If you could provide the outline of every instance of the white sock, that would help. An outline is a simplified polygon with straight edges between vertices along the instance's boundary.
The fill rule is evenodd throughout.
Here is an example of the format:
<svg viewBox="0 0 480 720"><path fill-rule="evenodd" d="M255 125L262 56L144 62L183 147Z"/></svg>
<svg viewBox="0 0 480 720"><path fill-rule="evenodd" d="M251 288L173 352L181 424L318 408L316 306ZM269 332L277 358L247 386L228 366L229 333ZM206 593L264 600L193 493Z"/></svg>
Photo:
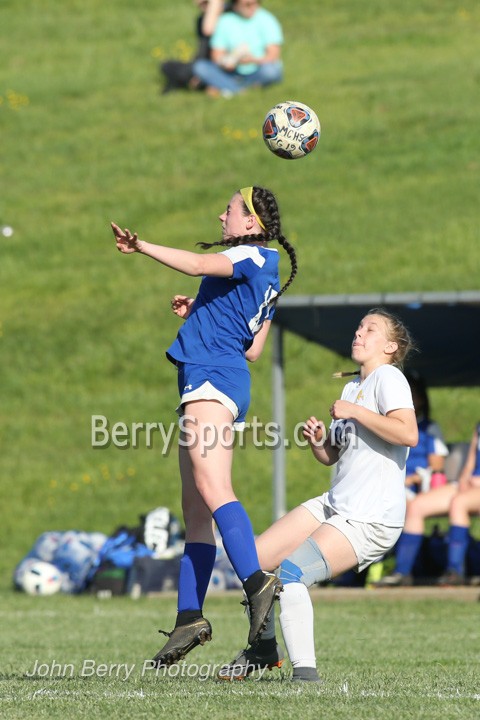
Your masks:
<svg viewBox="0 0 480 720"><path fill-rule="evenodd" d="M293 667L309 667L316 668L316 663L314 643L314 618L312 602L307 588L302 582L286 583L280 597L280 605L281 611L279 619L286 648Z"/></svg>

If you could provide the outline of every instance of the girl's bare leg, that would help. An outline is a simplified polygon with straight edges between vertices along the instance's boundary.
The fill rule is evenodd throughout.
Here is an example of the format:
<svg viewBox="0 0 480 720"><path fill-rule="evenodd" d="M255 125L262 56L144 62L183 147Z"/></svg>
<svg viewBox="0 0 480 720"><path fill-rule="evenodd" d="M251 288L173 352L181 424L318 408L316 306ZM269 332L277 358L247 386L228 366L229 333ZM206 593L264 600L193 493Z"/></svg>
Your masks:
<svg viewBox="0 0 480 720"><path fill-rule="evenodd" d="M335 577L357 566L358 560L351 543L339 529L327 523L323 523L313 534L312 537L319 547L332 572L332 577Z"/></svg>
<svg viewBox="0 0 480 720"><path fill-rule="evenodd" d="M184 419L185 437L191 469L191 473L196 489L211 513L227 503L237 500L232 487L233 431L232 424L233 420L231 412L224 406L218 402L212 401L197 401L186 404Z"/></svg>
<svg viewBox="0 0 480 720"><path fill-rule="evenodd" d="M261 567L265 570L272 571L307 539L316 530L321 526L319 522L304 506L298 506L277 521L269 528L256 538L257 551Z"/></svg>
<svg viewBox="0 0 480 720"><path fill-rule="evenodd" d="M197 401L186 404L184 419L185 434L194 441L189 443L188 454L191 464L191 471L197 491L212 514L221 535L226 552L235 571L242 584L247 597L250 621L249 644L258 638L275 598L280 593L281 582L273 575L267 576L261 571L251 522L244 508L237 499L232 487L231 475L233 452L233 417L228 409L217 401Z"/></svg>
<svg viewBox="0 0 480 720"><path fill-rule="evenodd" d="M425 519L434 516L447 514L453 497L457 494L458 490L457 486L453 484L448 484L421 494L408 503L404 531L403 532L420 535L424 533Z"/></svg>
<svg viewBox="0 0 480 720"><path fill-rule="evenodd" d="M197 489L193 475L192 465L187 448L179 445L179 463L182 482L182 505L186 534L186 542L200 542L204 543L215 544L212 515L210 511Z"/></svg>
<svg viewBox="0 0 480 720"><path fill-rule="evenodd" d="M469 527L470 523L470 515L480 513L480 487L475 487L456 494L452 500L450 506L449 514L450 524L456 526Z"/></svg>

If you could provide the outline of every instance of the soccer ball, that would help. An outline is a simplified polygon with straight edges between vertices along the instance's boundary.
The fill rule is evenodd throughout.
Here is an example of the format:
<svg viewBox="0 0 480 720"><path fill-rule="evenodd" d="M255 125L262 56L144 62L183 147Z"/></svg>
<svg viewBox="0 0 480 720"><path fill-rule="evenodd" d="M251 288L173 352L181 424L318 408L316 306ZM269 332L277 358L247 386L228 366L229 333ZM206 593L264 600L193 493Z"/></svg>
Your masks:
<svg viewBox="0 0 480 720"><path fill-rule="evenodd" d="M60 590L62 582L62 577L60 571L53 564L38 560L28 564L22 575L20 583L21 588L27 593L31 595L52 595Z"/></svg>
<svg viewBox="0 0 480 720"><path fill-rule="evenodd" d="M269 111L265 118L262 131L264 141L271 152L284 159L296 159L304 157L313 151L317 144L321 133L320 122L315 112L309 107L301 102L291 101L286 101L278 104Z"/></svg>

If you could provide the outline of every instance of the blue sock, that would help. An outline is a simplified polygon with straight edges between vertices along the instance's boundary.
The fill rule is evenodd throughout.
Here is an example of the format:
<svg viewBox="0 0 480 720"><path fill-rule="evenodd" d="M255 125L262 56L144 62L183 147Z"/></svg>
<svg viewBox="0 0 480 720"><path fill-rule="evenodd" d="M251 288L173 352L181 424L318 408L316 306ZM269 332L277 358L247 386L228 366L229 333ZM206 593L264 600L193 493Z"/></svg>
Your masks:
<svg viewBox="0 0 480 720"><path fill-rule="evenodd" d="M453 570L459 574L464 576L465 566L465 558L469 541L469 527L456 526L452 525L450 528L448 535L448 555L447 570Z"/></svg>
<svg viewBox="0 0 480 720"><path fill-rule="evenodd" d="M249 517L240 502L232 501L219 508L212 514L221 535L226 553L239 579L243 582L251 575L260 569L252 526Z"/></svg>
<svg viewBox="0 0 480 720"><path fill-rule="evenodd" d="M178 612L189 610L201 610L203 605L216 557L216 546L205 543L186 543L183 556L180 563L180 569L178 593Z"/></svg>
<svg viewBox="0 0 480 720"><path fill-rule="evenodd" d="M423 534L415 534L404 532L401 535L396 548L396 562L395 571L403 575L407 575L411 574L412 570L423 540Z"/></svg>

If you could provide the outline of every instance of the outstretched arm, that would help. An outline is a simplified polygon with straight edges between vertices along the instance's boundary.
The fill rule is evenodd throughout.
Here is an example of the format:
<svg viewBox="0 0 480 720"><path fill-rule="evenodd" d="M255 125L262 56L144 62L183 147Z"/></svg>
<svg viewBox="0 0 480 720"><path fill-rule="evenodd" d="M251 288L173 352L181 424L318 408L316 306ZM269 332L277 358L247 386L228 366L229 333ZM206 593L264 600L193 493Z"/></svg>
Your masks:
<svg viewBox="0 0 480 720"><path fill-rule="evenodd" d="M138 252L151 258L170 268L191 276L201 276L206 275L220 277L231 277L233 273L233 265L230 259L222 253L206 254L201 254L146 242L139 239L137 233L132 234L127 228L123 230L113 222L111 224L118 250L125 254Z"/></svg>

